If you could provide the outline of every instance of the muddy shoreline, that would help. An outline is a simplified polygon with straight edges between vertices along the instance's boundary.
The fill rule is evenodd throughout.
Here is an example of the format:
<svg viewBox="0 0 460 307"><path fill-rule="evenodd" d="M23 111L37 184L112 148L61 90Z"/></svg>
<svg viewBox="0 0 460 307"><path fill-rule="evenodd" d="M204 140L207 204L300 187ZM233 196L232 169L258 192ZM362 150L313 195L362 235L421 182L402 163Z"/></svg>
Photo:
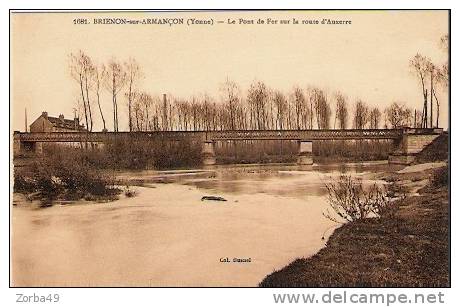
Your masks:
<svg viewBox="0 0 460 307"><path fill-rule="evenodd" d="M410 194L400 206L394 218L366 219L349 223L337 228L329 238L325 247L311 257L298 259L281 269L266 276L260 283L260 287L450 287L449 268L449 202L447 186L432 186L430 180L435 170L446 164L441 162L410 166L400 171L377 174L379 178L392 182L398 182L407 188Z"/></svg>

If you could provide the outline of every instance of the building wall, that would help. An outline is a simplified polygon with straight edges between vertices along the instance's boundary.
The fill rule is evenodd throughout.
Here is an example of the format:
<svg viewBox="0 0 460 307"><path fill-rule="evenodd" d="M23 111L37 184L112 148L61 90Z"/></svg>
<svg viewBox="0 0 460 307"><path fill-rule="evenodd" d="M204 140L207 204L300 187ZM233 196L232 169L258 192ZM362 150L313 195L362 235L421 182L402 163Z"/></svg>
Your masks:
<svg viewBox="0 0 460 307"><path fill-rule="evenodd" d="M30 125L30 132L52 132L53 130L53 125L46 119L43 117L41 116Z"/></svg>

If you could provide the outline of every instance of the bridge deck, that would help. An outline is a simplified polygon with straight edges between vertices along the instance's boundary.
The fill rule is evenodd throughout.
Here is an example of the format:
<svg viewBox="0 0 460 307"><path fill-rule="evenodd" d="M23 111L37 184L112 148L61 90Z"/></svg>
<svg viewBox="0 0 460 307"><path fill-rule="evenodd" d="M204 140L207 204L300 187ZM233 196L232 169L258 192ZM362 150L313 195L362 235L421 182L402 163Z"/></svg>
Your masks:
<svg viewBox="0 0 460 307"><path fill-rule="evenodd" d="M400 139L404 133L427 134L439 134L439 129L406 129L358 129L336 130L253 130L231 131L165 131L143 132L40 132L28 133L14 132L14 140L25 142L104 142L119 139L129 138L142 139L151 138L155 139L178 140L182 140L186 138L208 141L245 140L346 140L369 139Z"/></svg>

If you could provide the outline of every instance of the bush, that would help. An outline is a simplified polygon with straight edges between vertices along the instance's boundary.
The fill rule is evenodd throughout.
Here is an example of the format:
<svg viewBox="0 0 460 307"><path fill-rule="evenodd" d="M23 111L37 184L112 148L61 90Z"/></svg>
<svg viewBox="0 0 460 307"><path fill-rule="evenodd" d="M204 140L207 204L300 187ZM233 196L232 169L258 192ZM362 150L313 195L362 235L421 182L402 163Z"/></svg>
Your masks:
<svg viewBox="0 0 460 307"><path fill-rule="evenodd" d="M448 168L449 167L445 166L434 170L434 171L431 177L431 182L432 186L437 187L446 186L448 185L449 175Z"/></svg>
<svg viewBox="0 0 460 307"><path fill-rule="evenodd" d="M114 179L89 164L83 155L79 155L77 151L70 149L67 151L57 151L51 155L45 156L39 160L35 161L28 174L15 174L14 192L33 193L35 198L39 198L48 202L55 199L60 199L73 200L85 198L91 198L95 196L100 199L102 197L112 197L120 191L113 187L114 183Z"/></svg>
<svg viewBox="0 0 460 307"><path fill-rule="evenodd" d="M28 193L32 192L36 190L36 184L34 180L19 173L15 172L14 175L14 180L13 191L15 192L24 193Z"/></svg>
<svg viewBox="0 0 460 307"><path fill-rule="evenodd" d="M328 212L323 214L325 217L338 223L349 222L370 217L371 216L380 217L384 215L394 215L395 210L395 206L384 187L379 187L375 184L368 189L364 189L363 185L361 180L352 178L351 176L342 175L334 182L326 184L329 205L342 220L341 222Z"/></svg>
<svg viewBox="0 0 460 307"><path fill-rule="evenodd" d="M33 174L33 179L36 185L36 191L40 193L42 197L48 200L54 199L63 191L62 182L55 174L54 167L49 166L41 164L39 164L34 167L35 170Z"/></svg>

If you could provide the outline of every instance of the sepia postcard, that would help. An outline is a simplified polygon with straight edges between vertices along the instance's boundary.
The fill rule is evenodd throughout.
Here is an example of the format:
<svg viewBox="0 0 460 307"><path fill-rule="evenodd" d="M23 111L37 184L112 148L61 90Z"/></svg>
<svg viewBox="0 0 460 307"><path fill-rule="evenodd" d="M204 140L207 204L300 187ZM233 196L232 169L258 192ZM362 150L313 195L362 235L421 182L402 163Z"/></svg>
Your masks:
<svg viewBox="0 0 460 307"><path fill-rule="evenodd" d="M10 153L11 175L10 218L10 287L301 287L305 288L344 287L450 287L450 10L325 10L53 11L10 10Z"/></svg>

